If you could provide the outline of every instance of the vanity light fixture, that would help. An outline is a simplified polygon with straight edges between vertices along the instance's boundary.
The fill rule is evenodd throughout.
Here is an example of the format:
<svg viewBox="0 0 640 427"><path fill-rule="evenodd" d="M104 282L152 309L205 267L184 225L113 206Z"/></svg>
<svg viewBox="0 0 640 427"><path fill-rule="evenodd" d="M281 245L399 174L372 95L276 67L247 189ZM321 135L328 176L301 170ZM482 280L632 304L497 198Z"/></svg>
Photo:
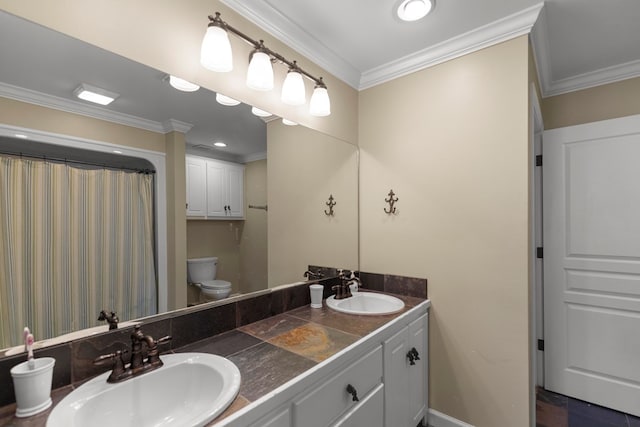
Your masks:
<svg viewBox="0 0 640 427"><path fill-rule="evenodd" d="M281 55L265 46L263 40L255 40L228 24L220 18L220 13L216 11L215 16L209 15L209 24L201 48L201 63L205 68L215 71L226 72L232 70L232 55L228 35L229 31L254 47L250 60L246 81L247 86L253 89L263 91L272 90L274 86L272 63L278 62L290 67L282 89L281 100L287 105L303 105L306 101L306 94L303 77L315 82L315 88L310 103L310 114L316 116L326 116L330 114L330 103L327 88L321 77L317 78L298 66L296 61L289 61Z"/></svg>
<svg viewBox="0 0 640 427"><path fill-rule="evenodd" d="M223 142L219 141L214 143L214 146L222 148L225 147L227 147L227 144Z"/></svg>
<svg viewBox="0 0 640 427"><path fill-rule="evenodd" d="M223 21L219 17L219 13L216 13L216 20L209 16L210 21L201 46L201 54L200 61L203 66L211 71L220 72L230 72L233 68L233 63L232 52L228 34Z"/></svg>
<svg viewBox="0 0 640 427"><path fill-rule="evenodd" d="M330 101L327 90L326 85L323 83L322 78L320 78L314 89L310 102L310 115L321 117L330 115Z"/></svg>
<svg viewBox="0 0 640 427"><path fill-rule="evenodd" d="M269 91L273 89L274 85L274 81L273 68L271 63L271 59L266 51L262 39L259 45L252 53L247 72L246 83L247 87L260 91Z"/></svg>
<svg viewBox="0 0 640 427"><path fill-rule="evenodd" d="M260 109L256 107L252 107L251 111L252 113L253 114L259 117L269 117L273 115L271 113L264 110Z"/></svg>
<svg viewBox="0 0 640 427"><path fill-rule="evenodd" d="M216 97L216 101L220 104L226 106L236 106L240 104L240 101L236 100L233 98L227 96L217 92Z"/></svg>
<svg viewBox="0 0 640 427"><path fill-rule="evenodd" d="M282 118L282 122L284 125L291 126L296 126L299 124L296 122L292 121L285 118Z"/></svg>
<svg viewBox="0 0 640 427"><path fill-rule="evenodd" d="M404 21L416 21L426 16L433 8L434 4L434 0L403 0L400 4L397 10L397 14L400 19Z"/></svg>
<svg viewBox="0 0 640 427"><path fill-rule="evenodd" d="M298 71L296 61L293 60L294 66L290 67L282 87L281 99L284 104L295 106L306 104L306 92L303 78L301 73Z"/></svg>
<svg viewBox="0 0 640 427"><path fill-rule="evenodd" d="M195 84L188 81L172 75L169 75L169 82L172 87L178 90L186 92L194 92L198 90L200 86Z"/></svg>
<svg viewBox="0 0 640 427"><path fill-rule="evenodd" d="M115 99L119 97L119 94L102 89L85 83L81 83L73 92L75 96L79 98L84 100L102 105L107 105L114 101Z"/></svg>

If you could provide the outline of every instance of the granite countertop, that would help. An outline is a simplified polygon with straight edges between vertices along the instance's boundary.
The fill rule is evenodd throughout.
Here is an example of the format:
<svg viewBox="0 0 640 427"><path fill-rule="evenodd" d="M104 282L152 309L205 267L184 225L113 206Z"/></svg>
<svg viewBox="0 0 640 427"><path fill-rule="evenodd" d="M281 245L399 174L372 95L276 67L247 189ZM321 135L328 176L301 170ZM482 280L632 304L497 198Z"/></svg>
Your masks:
<svg viewBox="0 0 640 427"><path fill-rule="evenodd" d="M313 309L308 305L234 329L174 350L173 353L192 352L210 353L226 357L237 365L241 373L242 381L238 396L230 406L218 417L206 426L214 426L221 420L246 406L352 344L424 301L426 299L399 295L393 295L405 301L405 307L401 312L389 315L361 316L339 313L324 306L320 309ZM0 426L31 427L44 427L48 416L55 405L74 389L72 385L52 391L53 407L40 414L22 419L14 417L15 404L0 408Z"/></svg>

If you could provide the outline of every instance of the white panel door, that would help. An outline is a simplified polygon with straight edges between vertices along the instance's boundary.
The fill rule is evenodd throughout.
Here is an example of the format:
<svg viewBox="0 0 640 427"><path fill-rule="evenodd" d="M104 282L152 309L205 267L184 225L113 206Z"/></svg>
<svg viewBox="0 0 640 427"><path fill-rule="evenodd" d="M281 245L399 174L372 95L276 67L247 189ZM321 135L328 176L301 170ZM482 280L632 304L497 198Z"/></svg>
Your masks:
<svg viewBox="0 0 640 427"><path fill-rule="evenodd" d="M545 353L545 386L553 391L640 416L640 116L625 118L554 130L545 132L543 142L543 175L544 285Z"/></svg>

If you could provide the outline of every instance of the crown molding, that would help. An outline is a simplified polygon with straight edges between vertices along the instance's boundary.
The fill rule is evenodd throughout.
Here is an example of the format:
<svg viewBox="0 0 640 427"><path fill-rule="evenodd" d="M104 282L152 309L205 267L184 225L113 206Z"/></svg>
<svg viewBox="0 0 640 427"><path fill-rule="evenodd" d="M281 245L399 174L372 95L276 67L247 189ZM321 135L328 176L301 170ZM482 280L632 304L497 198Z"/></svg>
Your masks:
<svg viewBox="0 0 640 427"><path fill-rule="evenodd" d="M441 63L529 33L536 21L545 3L539 3L531 7L430 47L374 68L363 73L360 82L359 89L363 90L403 76Z"/></svg>
<svg viewBox="0 0 640 427"><path fill-rule="evenodd" d="M640 76L640 59L626 63L613 66L567 78L548 82L543 88L543 96L546 97L558 95L602 85L624 80Z"/></svg>
<svg viewBox="0 0 640 427"><path fill-rule="evenodd" d="M296 23L288 18L266 1L221 0L221 2L254 24L274 37L355 89L358 89L361 77L360 72L347 61L328 48L320 41L311 35Z"/></svg>
<svg viewBox="0 0 640 427"><path fill-rule="evenodd" d="M267 152L265 151L248 155L244 156L241 157L242 163L247 163L255 161L263 160L267 159Z"/></svg>
<svg viewBox="0 0 640 427"><path fill-rule="evenodd" d="M192 124L174 119L169 119L162 122L161 124L163 128L163 133L166 133L174 131L179 132L185 134L194 126Z"/></svg>
<svg viewBox="0 0 640 427"><path fill-rule="evenodd" d="M192 126L191 124L170 119L162 123L114 111L72 100L50 95L24 88L0 82L0 97L3 97L44 107L81 115L97 119L128 126L163 134L174 130L180 132L186 133Z"/></svg>

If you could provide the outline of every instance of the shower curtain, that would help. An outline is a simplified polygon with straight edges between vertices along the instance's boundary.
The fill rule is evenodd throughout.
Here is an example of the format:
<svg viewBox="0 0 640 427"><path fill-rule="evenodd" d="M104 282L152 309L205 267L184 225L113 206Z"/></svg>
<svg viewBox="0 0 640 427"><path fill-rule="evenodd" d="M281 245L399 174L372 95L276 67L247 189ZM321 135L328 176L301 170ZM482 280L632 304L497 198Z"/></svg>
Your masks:
<svg viewBox="0 0 640 427"><path fill-rule="evenodd" d="M116 311L121 320L141 317L157 313L153 212L153 175L105 169L82 169L66 164L0 156L0 348L21 344L23 327L29 326L38 340L97 325L99 312L103 309Z"/></svg>

